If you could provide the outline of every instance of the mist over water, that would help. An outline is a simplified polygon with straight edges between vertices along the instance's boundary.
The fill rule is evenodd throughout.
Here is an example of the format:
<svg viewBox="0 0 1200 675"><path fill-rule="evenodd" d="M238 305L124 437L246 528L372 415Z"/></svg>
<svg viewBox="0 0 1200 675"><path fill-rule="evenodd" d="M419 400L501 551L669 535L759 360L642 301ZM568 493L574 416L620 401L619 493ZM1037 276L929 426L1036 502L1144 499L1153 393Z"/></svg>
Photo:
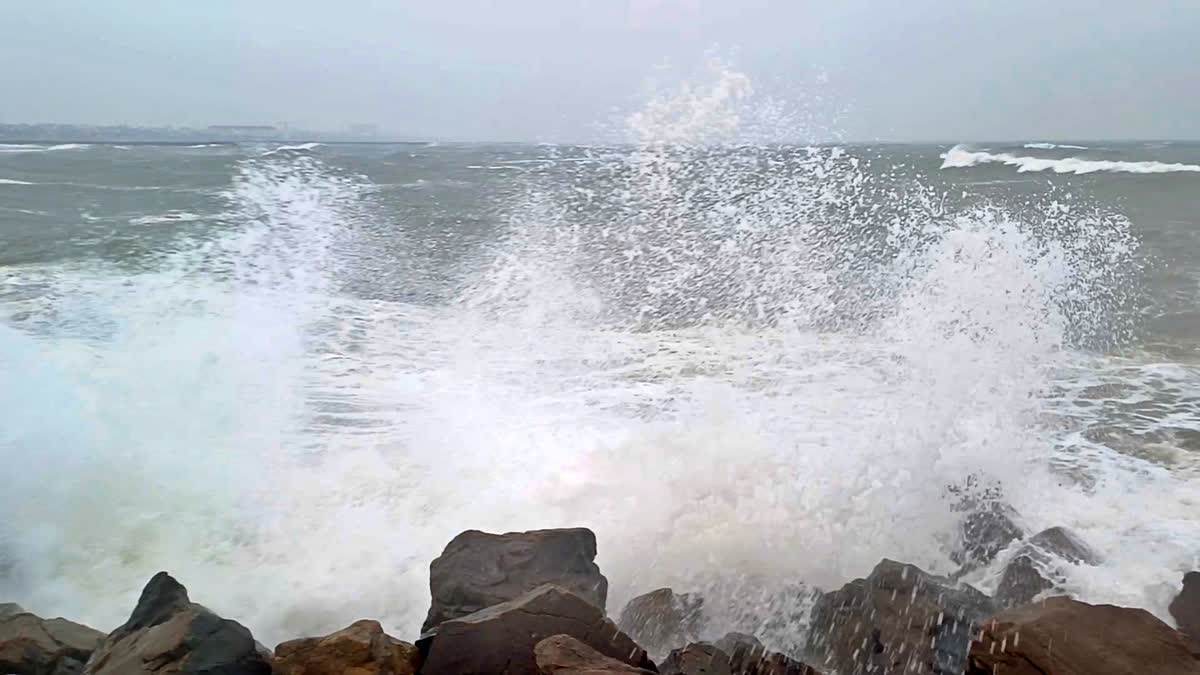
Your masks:
<svg viewBox="0 0 1200 675"><path fill-rule="evenodd" d="M1059 524L1077 529L1106 559L1100 567L1073 569L1066 586L1084 600L1139 605L1159 614L1200 548L1195 455L1165 442L1124 447L1111 438L1196 430L1195 362L1140 353L1147 270L1133 221L1062 186L1016 201L947 190L898 153L763 144L766 126L795 121L756 97L747 78L718 64L708 78L662 94L629 118L630 147L502 149L408 147L342 158L321 148L186 148L188 161L229 171L214 207L156 223L173 231L126 258L14 263L3 278L0 456L9 467L0 486L0 594L43 614L62 614L103 628L120 624L149 575L164 568L188 585L192 598L248 625L267 644L377 616L394 635L413 635L428 607L428 563L458 531L587 526L596 531L613 614L633 595L665 585L706 594L719 631L739 627L786 647L802 641L809 588L832 588L866 573L884 556L947 574L960 512L949 488L969 484L1000 492L1033 530ZM988 589L1004 560L968 579ZM392 183L374 174L411 168ZM450 203L462 189L471 205Z"/></svg>

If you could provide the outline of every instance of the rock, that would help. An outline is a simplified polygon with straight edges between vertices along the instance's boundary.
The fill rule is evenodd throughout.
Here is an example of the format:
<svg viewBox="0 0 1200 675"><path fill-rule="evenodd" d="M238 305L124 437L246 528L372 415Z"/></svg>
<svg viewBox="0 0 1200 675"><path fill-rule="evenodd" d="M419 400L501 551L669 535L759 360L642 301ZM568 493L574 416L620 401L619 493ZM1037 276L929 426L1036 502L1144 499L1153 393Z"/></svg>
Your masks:
<svg viewBox="0 0 1200 675"><path fill-rule="evenodd" d="M1017 523L1018 514L1005 502L1001 485L988 483L976 475L970 475L960 484L948 487L948 492L955 500L951 510L965 514L959 524L959 540L957 549L951 552L950 558L961 566L960 574L990 563L996 555L1014 541L1024 536L1023 530Z"/></svg>
<svg viewBox="0 0 1200 675"><path fill-rule="evenodd" d="M1111 674L1200 675L1200 650L1181 634L1144 610L1082 603L1065 597L1053 597L1044 601L1006 611L983 623L980 639L972 644L968 675L1086 675Z"/></svg>
<svg viewBox="0 0 1200 675"><path fill-rule="evenodd" d="M620 673L640 675L651 675L654 671L632 666L618 660L605 656L571 636L561 634L539 641L534 649L535 661L540 675L602 675L606 673Z"/></svg>
<svg viewBox="0 0 1200 675"><path fill-rule="evenodd" d="M732 655L739 649L749 652L758 651L766 651L762 644L755 636L737 632L730 632L715 642L714 646L726 653Z"/></svg>
<svg viewBox="0 0 1200 675"><path fill-rule="evenodd" d="M572 592L604 611L606 605L607 581L593 561L597 551L595 535L589 529L576 528L533 531L500 535L468 530L455 537L430 567L430 584L432 604L421 631L426 632L445 621L465 616L494 605L512 600L544 584L552 584Z"/></svg>
<svg viewBox="0 0 1200 675"><path fill-rule="evenodd" d="M0 621L12 616L19 614L26 613L26 610L16 603L0 603Z"/></svg>
<svg viewBox="0 0 1200 675"><path fill-rule="evenodd" d="M271 664L258 651L250 631L235 621L224 619L207 609L190 601L185 588L165 572L160 572L149 581L128 621L107 636L88 661L84 670L85 675L146 675L150 674L191 675L270 675Z"/></svg>
<svg viewBox="0 0 1200 675"><path fill-rule="evenodd" d="M672 650L660 666L659 670L662 675L732 675L729 655L712 644L702 642L690 644L683 648Z"/></svg>
<svg viewBox="0 0 1200 675"><path fill-rule="evenodd" d="M698 641L705 624L702 608L703 598L694 594L676 594L669 588L662 588L632 599L621 612L617 625L652 655L663 656L672 649Z"/></svg>
<svg viewBox="0 0 1200 675"><path fill-rule="evenodd" d="M995 608L990 598L970 586L956 584L949 579L928 574L916 567L885 559L879 563L867 578L854 580L838 590L822 595L815 606L807 651L824 658L826 665L845 675L867 672L877 675L923 672L960 674L965 666L972 623L993 613Z"/></svg>
<svg viewBox="0 0 1200 675"><path fill-rule="evenodd" d="M1054 567L1061 560L1071 564L1098 565L1099 557L1071 531L1061 527L1052 527L1033 536L1019 548L1007 565L995 593L996 600L1004 607L1014 607L1029 603L1039 594L1056 586L1055 574L1042 571Z"/></svg>
<svg viewBox="0 0 1200 675"><path fill-rule="evenodd" d="M387 635L376 620L361 620L344 629L322 637L298 639L282 643L276 648L273 666L275 675L413 675L420 668L419 653L415 646Z"/></svg>
<svg viewBox="0 0 1200 675"><path fill-rule="evenodd" d="M463 617L446 621L418 640L418 647L427 655L421 670L422 675L460 675L502 673L520 675L538 673L533 650L537 643L548 637L562 634L575 638L604 655L635 667L655 670L643 649L606 617L600 608L571 591L551 585L544 585L510 601L498 604Z"/></svg>
<svg viewBox="0 0 1200 675"><path fill-rule="evenodd" d="M13 673L21 675L67 675L81 672L84 664L106 636L100 631L60 618L46 620L24 611L18 606L12 603L3 606L5 614L0 614L0 673Z"/></svg>
<svg viewBox="0 0 1200 675"><path fill-rule="evenodd" d="M965 515L960 525L960 548L951 555L953 561L963 566L965 571L991 563L997 555L1014 541L1020 539L1024 533L1015 521L1016 513L1008 506L1001 502L988 502L975 508Z"/></svg>
<svg viewBox="0 0 1200 675"><path fill-rule="evenodd" d="M1183 579L1183 587L1180 593L1170 604L1169 611L1176 621L1180 630L1198 644L1200 644L1200 571L1187 572Z"/></svg>
<svg viewBox="0 0 1200 675"><path fill-rule="evenodd" d="M758 640L752 637L739 634L729 634L715 644L705 643L694 643L682 649L673 650L659 669L663 675L821 675L816 669L779 653L766 651Z"/></svg>

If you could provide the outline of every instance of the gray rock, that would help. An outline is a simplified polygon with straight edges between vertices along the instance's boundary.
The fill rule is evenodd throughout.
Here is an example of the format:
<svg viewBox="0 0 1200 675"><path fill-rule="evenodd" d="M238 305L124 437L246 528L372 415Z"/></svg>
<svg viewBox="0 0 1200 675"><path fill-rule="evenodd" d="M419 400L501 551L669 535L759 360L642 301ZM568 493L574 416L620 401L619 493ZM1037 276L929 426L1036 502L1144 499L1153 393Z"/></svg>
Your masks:
<svg viewBox="0 0 1200 675"><path fill-rule="evenodd" d="M714 646L726 653L732 655L739 650L764 652L766 650L759 639L752 635L736 632L730 632L721 638L715 641Z"/></svg>
<svg viewBox="0 0 1200 675"><path fill-rule="evenodd" d="M1035 535L1021 545L1008 563L997 587L995 598L1003 607L1014 607L1029 603L1040 593L1054 588L1057 583L1054 572L1046 572L1063 563L1095 565L1099 563L1099 558L1086 544L1070 531L1061 527L1052 527Z"/></svg>
<svg viewBox="0 0 1200 675"><path fill-rule="evenodd" d="M535 675L538 671L535 655L536 644L549 637L566 634L602 654L636 668L655 670L643 649L606 617L601 609L571 591L551 585L544 585L510 601L491 606L467 616L445 621L418 640L417 646L425 655L421 675L460 675L504 673L508 675Z"/></svg>
<svg viewBox="0 0 1200 675"><path fill-rule="evenodd" d="M662 588L632 599L621 612L617 625L653 656L663 656L672 649L682 647L699 640L705 625L703 610L703 598L694 594L676 594L669 588Z"/></svg>
<svg viewBox="0 0 1200 675"><path fill-rule="evenodd" d="M1180 631L1189 636L1196 644L1200 645L1200 571L1190 571L1183 577L1183 588L1177 597L1170 603L1169 610L1172 616L1176 621Z"/></svg>
<svg viewBox="0 0 1200 675"><path fill-rule="evenodd" d="M652 675L653 671L629 665L616 659L605 656L575 638L561 634L544 639L536 644L534 651L536 664L540 675L601 675L607 673L634 675Z"/></svg>
<svg viewBox="0 0 1200 675"><path fill-rule="evenodd" d="M21 610L18 606L10 604L7 617L0 619L0 673L15 673L21 675L66 674L81 672L83 664L104 638L104 634L91 628L60 618L46 620Z"/></svg>
<svg viewBox="0 0 1200 675"><path fill-rule="evenodd" d="M1015 522L1017 514L1008 506L1000 502L988 502L978 506L965 515L960 524L960 548L951 555L952 560L963 566L964 570L968 570L991 563L999 552L1024 535L1023 531Z"/></svg>
<svg viewBox="0 0 1200 675"><path fill-rule="evenodd" d="M3 620L9 617L19 614L26 613L26 610L16 603L0 603L0 620Z"/></svg>
<svg viewBox="0 0 1200 675"><path fill-rule="evenodd" d="M570 591L604 611L606 605L607 581L594 562L597 549L595 535L587 528L534 531L499 535L475 531L464 532L454 538L430 567L431 608L422 628L423 633L448 620L466 616L491 606L512 600L544 584L553 584Z"/></svg>
<svg viewBox="0 0 1200 675"><path fill-rule="evenodd" d="M271 675L271 665L259 652L250 631L235 621L224 619L205 608L190 601L185 588L164 571L153 577L144 589L136 607L127 622L107 636L87 662L83 672L88 675Z"/></svg>
<svg viewBox="0 0 1200 675"><path fill-rule="evenodd" d="M992 614L995 608L990 598L972 587L927 573L914 566L884 559L867 578L854 580L838 590L821 595L814 608L808 651L824 659L826 665L843 674L899 675L914 672L958 675L965 669L971 630L976 621Z"/></svg>

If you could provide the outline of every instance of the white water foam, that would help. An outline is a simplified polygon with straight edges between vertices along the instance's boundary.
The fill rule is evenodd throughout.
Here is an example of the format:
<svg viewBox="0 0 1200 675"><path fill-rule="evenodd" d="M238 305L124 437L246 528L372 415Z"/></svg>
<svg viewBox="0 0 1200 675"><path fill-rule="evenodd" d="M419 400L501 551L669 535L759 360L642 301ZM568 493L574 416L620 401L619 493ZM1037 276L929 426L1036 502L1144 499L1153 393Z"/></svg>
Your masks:
<svg viewBox="0 0 1200 675"><path fill-rule="evenodd" d="M996 163L1017 167L1018 172L1033 172L1050 170L1056 173L1085 174L1099 172L1119 172L1141 174L1149 174L1183 172L1200 172L1200 165L1177 163L1165 163L1154 161L1122 161L1075 158L1044 158L1014 155L1010 153L993 153L985 151L973 151L962 145L957 145L942 155L943 161L941 168L966 168L991 163Z"/></svg>
<svg viewBox="0 0 1200 675"><path fill-rule="evenodd" d="M0 179L0 185L34 185L30 182L10 179Z"/></svg>
<svg viewBox="0 0 1200 675"><path fill-rule="evenodd" d="M309 155L282 155L243 162L227 201L244 222L238 231L180 253L158 271L139 273L91 267L16 270L23 283L51 289L10 309L28 313L23 333L5 328L0 458L25 470L6 474L0 487L0 549L10 568L0 576L0 594L44 614L70 616L108 630L124 619L147 577L162 568L177 574L196 600L245 623L266 643L333 630L362 617L380 618L391 633L412 638L428 606L428 563L461 529L510 530L569 525L595 528L614 614L631 595L665 584L706 593L723 626L757 631L774 644L794 643L804 626L796 583L837 586L889 556L945 573L956 519L945 488L972 476L1000 488L1033 528L1058 523L1079 529L1109 562L1069 578L1085 600L1121 600L1163 612L1162 586L1193 561L1195 482L1172 469L1076 442L1072 425L1045 422L1052 388L1089 357L1075 344L1110 322L1134 245L1124 220L1060 205L1024 221L997 207L947 215L937 194L875 185L856 159L839 150L787 151L741 146L735 121L754 97L729 98L741 77L682 92L701 112L634 117L643 141L634 153L608 152L567 186L537 183L509 208L511 231L455 303L429 307L348 297L337 283L348 265L402 267L406 262L352 257L354 224L376 220L364 179L342 175ZM661 126L701 119L700 142ZM898 211L872 221L880 203ZM649 110L682 110L664 100Z"/></svg>
<svg viewBox="0 0 1200 675"><path fill-rule="evenodd" d="M1076 149L1085 150L1089 148L1086 146L1063 144L1059 144L1044 142L1034 142L1030 143L1026 143L1023 147L1031 149L1043 149L1047 150L1060 149Z"/></svg>
<svg viewBox="0 0 1200 675"><path fill-rule="evenodd" d="M317 142L310 142L306 143L293 145L283 145L263 152L261 156L271 156L279 153L292 152L304 152L312 150L324 144Z"/></svg>
<svg viewBox="0 0 1200 675"><path fill-rule="evenodd" d="M130 220L130 224L143 225L148 225L179 222L191 222L215 217L216 216L198 214L189 212L177 211L173 211L164 214L156 215L141 216Z"/></svg>

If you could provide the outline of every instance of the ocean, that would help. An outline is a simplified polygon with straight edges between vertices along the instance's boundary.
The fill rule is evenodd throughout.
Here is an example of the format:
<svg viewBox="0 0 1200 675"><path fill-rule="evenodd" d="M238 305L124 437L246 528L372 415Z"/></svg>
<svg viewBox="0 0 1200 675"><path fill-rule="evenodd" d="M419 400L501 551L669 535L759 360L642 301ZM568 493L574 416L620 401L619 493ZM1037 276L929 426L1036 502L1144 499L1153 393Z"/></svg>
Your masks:
<svg viewBox="0 0 1200 675"><path fill-rule="evenodd" d="M440 144L0 144L0 599L109 630L125 619L146 579L163 568L188 586L192 599L245 624L266 644L377 617L392 634L412 639L428 607L428 564L458 531L585 526L595 530L614 615L629 597L662 586L703 593L718 620L783 642L806 630L803 588L834 589L888 557L950 574L962 491L985 490L1013 506L1027 532L1066 525L1101 554L1101 565L1070 567L1062 587L1082 600L1145 607L1163 619L1183 573L1200 565L1200 144L1090 141L903 145L714 143L687 130L667 136L643 132L629 145ZM994 588L1004 558L965 577L986 591Z"/></svg>

